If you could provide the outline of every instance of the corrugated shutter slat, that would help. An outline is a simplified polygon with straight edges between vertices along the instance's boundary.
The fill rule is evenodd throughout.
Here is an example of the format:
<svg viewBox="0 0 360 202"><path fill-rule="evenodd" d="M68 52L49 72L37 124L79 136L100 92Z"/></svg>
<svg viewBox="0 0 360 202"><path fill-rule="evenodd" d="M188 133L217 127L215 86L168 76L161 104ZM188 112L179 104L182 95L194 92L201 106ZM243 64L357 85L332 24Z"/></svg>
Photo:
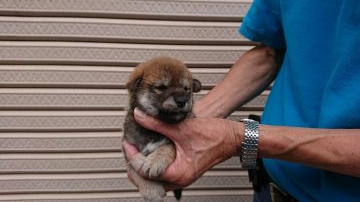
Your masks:
<svg viewBox="0 0 360 202"><path fill-rule="evenodd" d="M199 99L221 81L237 58L255 45L238 34L238 28L252 0L172 0L168 1L142 0L0 0L0 202L33 202L38 201L61 202L136 202L143 201L136 189L127 178L121 144L123 123L128 100L125 86L128 76L137 64L152 57L165 55L177 58L186 63L196 78L202 82L203 89L194 99ZM240 167L239 157L235 156L214 167L192 185L184 190L183 201L194 202L228 202L251 201L252 189L247 177L247 172ZM228 119L238 121L251 113L260 115L269 92L266 91L231 114ZM165 200L176 201L170 192Z"/></svg>

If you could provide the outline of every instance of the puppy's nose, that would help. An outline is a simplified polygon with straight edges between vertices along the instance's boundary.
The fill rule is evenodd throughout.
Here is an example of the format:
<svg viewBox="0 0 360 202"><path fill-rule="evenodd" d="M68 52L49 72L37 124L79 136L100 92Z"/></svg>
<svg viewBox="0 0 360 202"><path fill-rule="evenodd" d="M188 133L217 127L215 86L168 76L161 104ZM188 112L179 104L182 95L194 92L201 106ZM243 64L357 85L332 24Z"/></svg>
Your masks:
<svg viewBox="0 0 360 202"><path fill-rule="evenodd" d="M182 108L186 105L186 97L178 97L176 98L175 99L175 100L177 107Z"/></svg>

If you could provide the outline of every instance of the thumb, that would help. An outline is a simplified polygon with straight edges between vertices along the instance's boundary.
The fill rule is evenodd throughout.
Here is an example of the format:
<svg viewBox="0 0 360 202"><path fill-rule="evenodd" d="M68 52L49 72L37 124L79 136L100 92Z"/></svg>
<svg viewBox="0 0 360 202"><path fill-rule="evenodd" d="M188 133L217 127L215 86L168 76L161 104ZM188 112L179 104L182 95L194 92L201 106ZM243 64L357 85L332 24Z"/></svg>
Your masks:
<svg viewBox="0 0 360 202"><path fill-rule="evenodd" d="M137 123L138 123L144 127L152 131L155 131L173 140L176 139L177 135L176 128L177 130L177 124L169 124L161 121L153 117L148 115L142 111L137 108L135 108L134 113L134 117Z"/></svg>

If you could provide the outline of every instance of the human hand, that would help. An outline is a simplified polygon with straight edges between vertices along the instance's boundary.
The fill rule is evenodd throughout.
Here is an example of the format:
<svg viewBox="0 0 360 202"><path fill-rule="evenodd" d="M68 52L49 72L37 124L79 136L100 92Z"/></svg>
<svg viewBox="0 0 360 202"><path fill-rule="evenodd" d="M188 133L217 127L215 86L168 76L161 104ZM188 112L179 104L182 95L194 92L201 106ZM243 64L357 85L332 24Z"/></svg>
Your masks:
<svg viewBox="0 0 360 202"><path fill-rule="evenodd" d="M156 131L171 139L174 143L176 148L176 157L174 161L158 179L166 182L172 184L172 187L185 187L191 184L200 177L208 170L215 165L225 160L238 153L243 135L241 131L244 131L242 123L222 119L208 118L195 118L187 119L180 123L174 124L165 123L158 120L145 114L139 110L135 108L135 120L144 127L150 130ZM136 154L137 150L128 145L125 145L126 154L128 159L131 160L132 156Z"/></svg>

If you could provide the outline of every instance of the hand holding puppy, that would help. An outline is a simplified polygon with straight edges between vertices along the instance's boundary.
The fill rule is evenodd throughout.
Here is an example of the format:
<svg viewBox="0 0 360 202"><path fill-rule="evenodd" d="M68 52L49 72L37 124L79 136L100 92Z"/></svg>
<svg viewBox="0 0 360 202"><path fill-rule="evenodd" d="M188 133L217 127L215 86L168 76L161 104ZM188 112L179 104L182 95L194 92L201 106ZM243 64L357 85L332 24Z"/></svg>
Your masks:
<svg viewBox="0 0 360 202"><path fill-rule="evenodd" d="M174 162L166 169L164 173L160 175L159 179L171 184L167 189L173 189L177 187L184 187L188 186L202 176L204 172L208 170L215 165L237 154L240 148L242 137L243 126L241 123L223 119L207 118L192 118L186 119L182 122L175 124L171 124L162 122L157 119L147 115L138 109L136 107L134 116L136 121L144 127L162 134L170 139L174 142L176 150L176 157ZM124 147L128 159L132 159L133 155L137 153L137 150L132 146L127 143L124 143Z"/></svg>

